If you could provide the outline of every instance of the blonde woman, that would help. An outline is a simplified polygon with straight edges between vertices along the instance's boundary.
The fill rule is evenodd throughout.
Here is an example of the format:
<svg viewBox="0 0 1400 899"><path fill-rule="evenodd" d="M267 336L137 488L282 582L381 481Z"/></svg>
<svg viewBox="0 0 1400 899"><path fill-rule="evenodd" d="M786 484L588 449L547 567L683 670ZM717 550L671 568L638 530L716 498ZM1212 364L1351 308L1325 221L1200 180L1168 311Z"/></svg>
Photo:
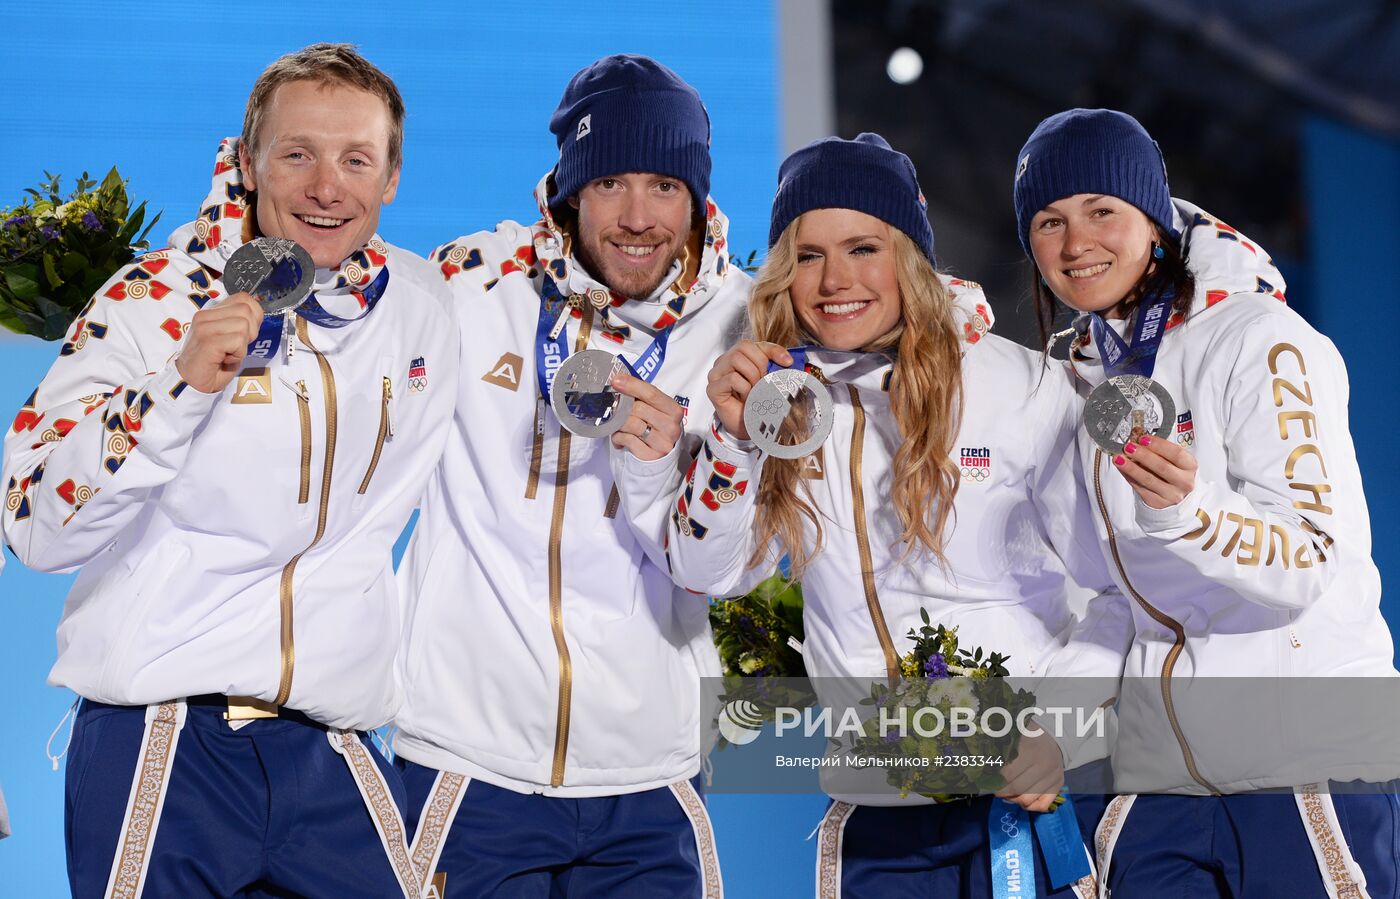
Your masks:
<svg viewBox="0 0 1400 899"><path fill-rule="evenodd" d="M1079 407L1067 375L1044 371L1038 355L989 333L992 314L979 286L935 272L932 234L912 162L873 133L849 141L830 137L797 151L782 165L770 232L770 250L749 304L753 335L715 362L707 389L716 411L714 426L675 503L669 549L675 579L686 587L718 596L745 593L786 554L806 596L804 659L811 676L869 682L899 676L899 657L910 648L904 636L926 609L933 622L957 627L961 643L1007 654L1012 675L1039 676L1051 671L1118 675L1127 632L1122 597L1106 596L1078 626L1065 601L1068 579L1096 588L1109 583L1072 455ZM988 819L994 797L937 805L923 798L891 795L836 795L821 828L817 886L819 896L993 895ZM750 441L743 420L743 401L771 364L789 366L798 345L832 388L835 424L823 447L804 459L768 457ZM1045 812L1063 781L1061 750L1048 734L1022 739L1020 755L1006 765L1003 797L1032 812ZM1091 887L1087 878L1052 892L1042 858L1035 863L1040 895L1067 896Z"/></svg>

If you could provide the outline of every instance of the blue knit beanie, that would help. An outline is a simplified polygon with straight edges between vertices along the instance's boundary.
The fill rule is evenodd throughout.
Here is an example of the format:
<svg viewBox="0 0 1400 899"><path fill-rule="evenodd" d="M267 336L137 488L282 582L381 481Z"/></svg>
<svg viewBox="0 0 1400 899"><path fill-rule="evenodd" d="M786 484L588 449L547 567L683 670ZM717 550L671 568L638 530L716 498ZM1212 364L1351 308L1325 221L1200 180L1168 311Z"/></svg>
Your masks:
<svg viewBox="0 0 1400 899"><path fill-rule="evenodd" d="M582 69L570 81L549 123L561 153L554 174L555 192L548 198L551 207L561 204L597 178L633 172L655 173L677 178L688 186L699 209L708 197L711 168L709 118L696 90L665 66L645 56L625 54L606 57Z"/></svg>
<svg viewBox="0 0 1400 899"><path fill-rule="evenodd" d="M1030 257L1029 230L1033 215L1057 200L1080 193L1111 195L1137 207L1176 241L1181 237L1173 225L1173 210L1164 159L1159 146L1134 117L1111 109L1071 109L1046 118L1037 126L1018 155L1013 194L1019 235L1024 251Z"/></svg>
<svg viewBox="0 0 1400 899"><path fill-rule="evenodd" d="M778 190L772 208L769 241L770 249L790 223L807 211L824 208L843 208L856 210L878 218L908 235L919 247L930 262L934 263L934 234L927 217L927 204L919 187L915 168L908 156L895 150L878 134L866 132L851 140L832 137L817 140L794 152L780 165Z"/></svg>

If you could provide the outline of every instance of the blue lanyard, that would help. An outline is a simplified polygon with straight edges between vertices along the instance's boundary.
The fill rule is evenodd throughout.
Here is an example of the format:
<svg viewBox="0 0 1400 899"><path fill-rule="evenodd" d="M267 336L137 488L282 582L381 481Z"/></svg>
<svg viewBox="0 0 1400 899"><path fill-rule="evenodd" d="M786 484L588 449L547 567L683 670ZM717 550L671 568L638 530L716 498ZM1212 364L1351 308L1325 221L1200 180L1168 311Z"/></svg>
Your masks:
<svg viewBox="0 0 1400 899"><path fill-rule="evenodd" d="M1155 359L1174 295L1168 293L1155 297L1141 306L1133 331L1131 344L1126 342L1096 313L1090 313L1090 326L1100 354L1105 373L1109 377L1121 375L1139 375L1150 378L1155 366Z"/></svg>
<svg viewBox="0 0 1400 899"><path fill-rule="evenodd" d="M1087 854L1071 798L1068 792L1062 792L1062 802L1059 807L1049 812L1035 815L1034 827L1039 849L1045 861L1052 889L1058 889L1076 882L1091 873Z"/></svg>
<svg viewBox="0 0 1400 899"><path fill-rule="evenodd" d="M1036 899L1037 895L1032 830L1028 812L1019 806L994 797L991 803L988 821L991 879L995 899Z"/></svg>
<svg viewBox="0 0 1400 899"><path fill-rule="evenodd" d="M389 271L386 265L371 284L360 294L365 304L360 314L350 318L342 318L326 311L319 302L315 293L310 294L302 304L295 309L295 313L312 323L327 328L343 328L369 315L382 297L389 281ZM264 316L256 338L249 348L247 358L267 363L275 356L282 343L287 316L282 313Z"/></svg>
<svg viewBox="0 0 1400 899"><path fill-rule="evenodd" d="M1037 899L1035 853L1038 849L1045 862L1051 891L1059 890L1091 874L1088 858L1070 795L1062 793L1063 801L1056 810L1035 815L1033 825L1030 814L1019 806L998 798L993 798L988 819L991 877L995 899ZM1032 843L1032 828L1036 839Z"/></svg>
<svg viewBox="0 0 1400 899"><path fill-rule="evenodd" d="M536 332L536 373L538 388L543 399L548 400L555 375L570 352L567 337L567 330L560 318L567 303L552 277L546 273L543 278ZM629 363L624 357L619 357L630 374L649 383L653 382L664 362L669 338L674 323L659 331L638 357L635 363Z"/></svg>

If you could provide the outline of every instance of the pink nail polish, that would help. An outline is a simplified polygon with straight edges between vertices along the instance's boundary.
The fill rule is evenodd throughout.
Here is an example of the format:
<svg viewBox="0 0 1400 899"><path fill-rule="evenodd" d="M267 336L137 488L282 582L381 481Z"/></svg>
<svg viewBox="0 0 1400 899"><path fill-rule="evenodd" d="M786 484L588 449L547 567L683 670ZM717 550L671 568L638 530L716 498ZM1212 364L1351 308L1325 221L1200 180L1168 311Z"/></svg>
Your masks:
<svg viewBox="0 0 1400 899"><path fill-rule="evenodd" d="M1131 442L1125 445L1124 452L1128 454L1133 454L1136 450L1136 445Z"/></svg>
<svg viewBox="0 0 1400 899"><path fill-rule="evenodd" d="M1150 435L1143 435L1140 439L1140 443L1145 446L1150 445L1152 439Z"/></svg>
<svg viewBox="0 0 1400 899"><path fill-rule="evenodd" d="M1115 464L1119 466L1123 466L1126 462L1125 458L1121 455L1116 455L1113 460Z"/></svg>

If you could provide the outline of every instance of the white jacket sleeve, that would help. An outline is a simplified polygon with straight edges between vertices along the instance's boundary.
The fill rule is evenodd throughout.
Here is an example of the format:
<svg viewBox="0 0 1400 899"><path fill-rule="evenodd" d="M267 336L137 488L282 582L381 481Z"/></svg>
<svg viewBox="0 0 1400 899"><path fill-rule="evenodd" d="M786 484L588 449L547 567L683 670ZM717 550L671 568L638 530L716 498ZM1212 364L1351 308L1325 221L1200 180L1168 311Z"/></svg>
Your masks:
<svg viewBox="0 0 1400 899"><path fill-rule="evenodd" d="M609 446L609 464L619 495L622 509L631 530L652 562L665 571L669 571L666 549L671 503L677 496L682 480L681 466L692 466L698 440L695 436L683 433L669 454L657 460L644 461L635 456L630 450Z"/></svg>
<svg viewBox="0 0 1400 899"><path fill-rule="evenodd" d="M1213 365L1202 382L1214 388L1228 467L1227 483L1198 480L1195 490L1175 506L1158 511L1138 500L1135 515L1142 529L1207 578L1258 604L1277 609L1304 609L1325 594L1343 558L1370 554L1368 515L1347 418L1348 384L1344 364L1332 343L1293 314L1282 311L1254 319L1238 329L1238 342L1209 348Z"/></svg>
<svg viewBox="0 0 1400 899"><path fill-rule="evenodd" d="M170 310L153 307L155 293L144 299L109 299L108 287L123 279L129 268L118 272L79 319L53 366L17 415L5 438L3 472L7 495L2 526L5 540L24 564L38 571L67 571L86 563L109 545L136 516L152 491L171 480L183 463L196 430L212 408L219 394L201 394L182 381L172 359L182 336L180 321L166 317ZM182 295L167 302L186 303Z"/></svg>
<svg viewBox="0 0 1400 899"><path fill-rule="evenodd" d="M680 483L668 523L668 552L673 580L681 587L699 593L717 596L742 596L769 575L777 561L776 541L760 564L749 566L755 548L754 529L759 478L762 472L764 454L747 442L719 432L712 429L685 478Z"/></svg>

